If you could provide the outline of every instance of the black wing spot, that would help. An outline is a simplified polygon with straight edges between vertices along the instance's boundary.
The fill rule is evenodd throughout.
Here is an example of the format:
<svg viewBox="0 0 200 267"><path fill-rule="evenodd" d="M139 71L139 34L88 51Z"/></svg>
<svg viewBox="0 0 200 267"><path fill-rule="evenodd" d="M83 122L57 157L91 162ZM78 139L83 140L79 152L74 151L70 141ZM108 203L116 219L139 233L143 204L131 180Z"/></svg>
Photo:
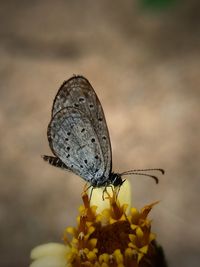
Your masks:
<svg viewBox="0 0 200 267"><path fill-rule="evenodd" d="M69 145L67 148L68 152L70 149Z"/></svg>
<svg viewBox="0 0 200 267"><path fill-rule="evenodd" d="M95 157L95 159L98 159L99 158L97 154Z"/></svg>
<svg viewBox="0 0 200 267"><path fill-rule="evenodd" d="M82 97L80 97L79 100L79 102L84 102L86 100Z"/></svg>
<svg viewBox="0 0 200 267"><path fill-rule="evenodd" d="M89 107L92 108L95 106L92 104L90 104Z"/></svg>
<svg viewBox="0 0 200 267"><path fill-rule="evenodd" d="M83 168L83 165L80 165L81 168Z"/></svg>
<svg viewBox="0 0 200 267"><path fill-rule="evenodd" d="M106 140L106 136L103 136L102 139L105 140Z"/></svg>
<svg viewBox="0 0 200 267"><path fill-rule="evenodd" d="M82 128L81 132L83 133L85 130L85 128Z"/></svg>
<svg viewBox="0 0 200 267"><path fill-rule="evenodd" d="M70 154L67 154L67 158L71 157L70 156Z"/></svg>
<svg viewBox="0 0 200 267"><path fill-rule="evenodd" d="M71 168L73 168L73 164L72 163Z"/></svg>
<svg viewBox="0 0 200 267"><path fill-rule="evenodd" d="M75 103L74 105L75 107L79 107L79 104Z"/></svg>
<svg viewBox="0 0 200 267"><path fill-rule="evenodd" d="M86 165L88 161L87 160L86 158L84 161Z"/></svg>
<svg viewBox="0 0 200 267"><path fill-rule="evenodd" d="M98 119L101 123L103 119L101 118Z"/></svg>
<svg viewBox="0 0 200 267"><path fill-rule="evenodd" d="M70 139L66 138L65 137L65 141L68 141Z"/></svg>
<svg viewBox="0 0 200 267"><path fill-rule="evenodd" d="M92 138L91 141L93 144L95 142L95 138Z"/></svg>
<svg viewBox="0 0 200 267"><path fill-rule="evenodd" d="M71 134L71 132L67 132L67 135L70 136Z"/></svg>

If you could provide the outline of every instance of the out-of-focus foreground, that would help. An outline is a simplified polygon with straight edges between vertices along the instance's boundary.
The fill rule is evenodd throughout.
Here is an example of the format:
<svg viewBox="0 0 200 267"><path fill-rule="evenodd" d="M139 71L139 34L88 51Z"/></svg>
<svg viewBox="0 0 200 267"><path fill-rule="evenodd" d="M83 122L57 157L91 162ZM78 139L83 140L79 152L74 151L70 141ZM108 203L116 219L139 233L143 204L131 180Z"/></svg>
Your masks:
<svg viewBox="0 0 200 267"><path fill-rule="evenodd" d="M88 78L99 96L104 109L112 141L114 170L120 172L134 168L163 167L166 171L166 175L160 177L160 183L157 187L151 179L136 176L131 178L134 206L140 207L156 200L162 200L152 213L154 230L157 234L158 241L163 245L170 267L199 266L200 258L199 204L200 198L199 193L200 183L199 176L200 146L199 142L200 130L199 116L200 112L200 74L200 6L199 1L180 1L164 10L150 10L141 7L137 1L69 1L10 1L1 1L0 14L1 18L0 33L0 86L0 150L1 183L0 194L0 237L0 267L28 266L30 249L36 245L50 241L59 241L65 226L74 225L78 207L82 201L80 196L84 182L78 177L54 168L42 161L40 155L51 153L47 141L46 130L50 117L50 112L54 96L62 82L74 74L81 74Z"/></svg>

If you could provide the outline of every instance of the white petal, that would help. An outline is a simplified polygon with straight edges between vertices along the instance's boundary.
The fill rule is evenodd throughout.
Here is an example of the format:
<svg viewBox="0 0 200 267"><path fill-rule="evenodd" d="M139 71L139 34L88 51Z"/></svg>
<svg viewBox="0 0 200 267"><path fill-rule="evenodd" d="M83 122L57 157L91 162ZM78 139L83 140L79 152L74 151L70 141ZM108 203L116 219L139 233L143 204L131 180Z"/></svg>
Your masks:
<svg viewBox="0 0 200 267"><path fill-rule="evenodd" d="M66 259L57 257L55 256L45 256L43 257L38 259L32 262L29 267L66 267L67 265Z"/></svg>
<svg viewBox="0 0 200 267"><path fill-rule="evenodd" d="M42 257L49 256L56 256L62 258L64 258L65 257L67 252L69 248L65 245L58 243L48 243L46 244L40 245L32 249L30 257L32 258L30 259L38 259Z"/></svg>

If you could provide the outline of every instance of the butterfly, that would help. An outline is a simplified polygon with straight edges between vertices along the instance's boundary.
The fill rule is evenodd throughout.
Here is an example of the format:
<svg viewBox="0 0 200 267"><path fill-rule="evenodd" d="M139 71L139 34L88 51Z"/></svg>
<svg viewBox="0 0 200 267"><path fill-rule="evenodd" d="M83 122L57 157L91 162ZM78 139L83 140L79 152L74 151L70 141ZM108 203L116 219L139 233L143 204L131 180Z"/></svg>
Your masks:
<svg viewBox="0 0 200 267"><path fill-rule="evenodd" d="M55 97L52 109L50 122L48 126L47 133L49 144L54 156L43 155L43 159L53 166L58 167L64 170L70 171L79 176L89 183L93 188L98 187L106 187L112 185L115 187L122 185L124 181L121 177L132 174L148 176L154 179L158 184L158 177L143 172L150 171L159 171L164 175L164 169L146 169L132 170L120 173L116 173L112 171L112 155L111 144L107 125L104 113L100 102L93 88L89 82L85 77L79 75L75 75L62 84Z"/></svg>

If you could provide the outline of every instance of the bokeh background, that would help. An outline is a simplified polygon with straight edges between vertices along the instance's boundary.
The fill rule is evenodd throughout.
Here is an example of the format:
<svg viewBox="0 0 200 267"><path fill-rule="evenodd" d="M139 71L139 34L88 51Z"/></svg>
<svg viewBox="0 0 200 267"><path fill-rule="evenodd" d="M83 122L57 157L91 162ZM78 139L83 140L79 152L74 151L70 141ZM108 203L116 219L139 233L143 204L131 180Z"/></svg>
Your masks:
<svg viewBox="0 0 200 267"><path fill-rule="evenodd" d="M75 74L81 74L87 77L95 89L102 103L106 116L112 142L114 171L123 171L134 168L163 167L166 171L166 175L160 177L160 183L157 187L151 179L143 177L130 177L133 193L132 198L134 205L140 208L144 205L157 200L161 200L160 204L155 207L151 215L153 219L153 229L157 234L158 241L163 245L169 265L173 267L200 266L200 182L199 178L200 152L200 71L200 1L125 0L77 1L64 0L6 1L0 0L0 7L0 134L0 267L28 266L30 249L37 245L51 241L60 241L65 226L74 226L78 207L81 203L81 194L84 183L79 177L66 173L43 162L40 156L44 154L51 154L46 135L53 98L62 82Z"/></svg>

